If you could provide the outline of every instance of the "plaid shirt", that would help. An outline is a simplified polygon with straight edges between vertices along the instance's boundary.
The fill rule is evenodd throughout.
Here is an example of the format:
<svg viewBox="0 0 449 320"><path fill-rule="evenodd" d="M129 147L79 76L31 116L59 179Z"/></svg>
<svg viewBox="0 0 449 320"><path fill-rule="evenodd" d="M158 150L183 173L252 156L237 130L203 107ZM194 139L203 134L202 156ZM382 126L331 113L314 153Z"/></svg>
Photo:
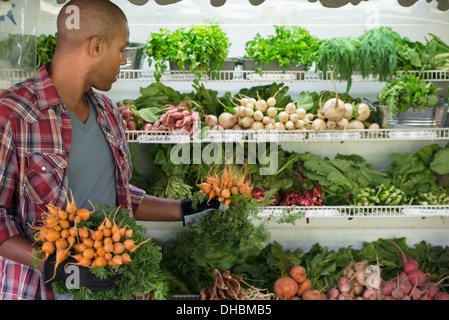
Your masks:
<svg viewBox="0 0 449 320"><path fill-rule="evenodd" d="M48 74L48 62L32 77L0 93L0 244L13 236L21 235L31 239L33 231L29 225L36 219L40 219L41 213L46 210L45 205L49 203L59 207L65 207L68 188L67 166L71 144L71 121L67 113L67 109L58 94ZM143 198L144 191L129 184L132 171L129 151L121 118L117 106L104 96L91 90L87 93L97 107L98 114L97 121L102 129L113 152L116 167L117 205L136 211ZM0 256L0 299L55 299L51 287L44 284L40 272Z"/></svg>

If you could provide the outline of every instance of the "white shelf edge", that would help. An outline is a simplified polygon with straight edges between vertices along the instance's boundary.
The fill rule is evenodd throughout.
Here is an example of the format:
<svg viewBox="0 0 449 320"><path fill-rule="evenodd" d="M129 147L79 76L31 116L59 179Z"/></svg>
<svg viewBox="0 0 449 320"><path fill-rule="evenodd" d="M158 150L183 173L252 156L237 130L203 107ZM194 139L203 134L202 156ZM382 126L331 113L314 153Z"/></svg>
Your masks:
<svg viewBox="0 0 449 320"><path fill-rule="evenodd" d="M257 82L280 81L307 82L331 82L331 70L324 73L320 71L265 71L261 74L251 70L227 70L220 70L218 79L210 75L203 74L201 82ZM123 69L117 77L119 82L156 82L153 70ZM421 75L423 81L431 81L435 82L444 81L449 81L449 71L441 70L426 70L421 72L413 70L414 71L396 71L399 73L409 73L416 76ZM161 77L161 82L182 81L193 81L196 77L188 71L171 70L163 73ZM363 77L361 73L353 72L352 82L378 82L380 81L378 76ZM346 81L338 78L337 77L336 81Z"/></svg>
<svg viewBox="0 0 449 320"><path fill-rule="evenodd" d="M221 131L209 131L208 137L199 138L197 134L193 136L165 131L126 131L127 138L129 143L165 143L169 144L203 142L203 143L218 142L242 142L246 143L253 142L269 142L278 143L293 142L297 143L320 142L339 142L343 141L354 142L377 141L402 141L406 140L423 141L449 140L449 128L412 128L408 129L386 129L340 130L334 131L326 130L322 131L306 130L251 130Z"/></svg>
<svg viewBox="0 0 449 320"><path fill-rule="evenodd" d="M256 216L260 218L281 217L287 215L290 213L305 213L304 218L329 218L333 219L342 218L413 218L440 217L449 217L449 205L435 205L423 206L403 205L401 206L332 206L298 207L284 207L280 206L266 207L257 212Z"/></svg>

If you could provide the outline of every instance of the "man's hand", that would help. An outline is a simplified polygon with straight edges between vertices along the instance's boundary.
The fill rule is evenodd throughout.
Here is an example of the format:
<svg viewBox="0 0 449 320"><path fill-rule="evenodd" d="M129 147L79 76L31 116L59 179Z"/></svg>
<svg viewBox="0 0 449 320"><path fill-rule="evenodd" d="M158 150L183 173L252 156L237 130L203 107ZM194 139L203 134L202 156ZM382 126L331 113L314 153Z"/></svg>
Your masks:
<svg viewBox="0 0 449 320"><path fill-rule="evenodd" d="M208 215L211 211L219 209L221 207L221 203L217 199L213 199L208 202L206 201L199 203L196 211L192 206L193 201L183 199L181 202L181 210L183 218L183 225L185 226L193 223L197 219L203 216Z"/></svg>
<svg viewBox="0 0 449 320"><path fill-rule="evenodd" d="M56 281L67 279L72 273L66 271L66 266L77 263L76 259L70 257L66 259L55 269L56 259L56 255L54 254L47 258L44 264L43 276L46 284L50 284ZM94 291L103 290L109 289L115 287L117 284L115 280L119 277L119 274L103 279L97 278L88 268L77 265L76 267L79 268L79 285L87 288Z"/></svg>

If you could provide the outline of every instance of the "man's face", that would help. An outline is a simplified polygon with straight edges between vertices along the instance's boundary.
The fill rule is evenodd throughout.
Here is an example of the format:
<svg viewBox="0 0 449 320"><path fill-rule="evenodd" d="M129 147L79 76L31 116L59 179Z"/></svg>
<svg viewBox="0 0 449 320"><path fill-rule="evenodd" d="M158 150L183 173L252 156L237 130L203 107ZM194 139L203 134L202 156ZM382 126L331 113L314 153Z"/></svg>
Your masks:
<svg viewBox="0 0 449 320"><path fill-rule="evenodd" d="M93 76L95 80L93 86L97 89L103 91L108 91L112 88L112 84L117 80L117 76L120 71L120 66L127 63L125 52L125 50L129 43L129 28L127 24L123 22L123 27L117 31L117 35L112 39L109 45L104 45L104 50L96 69L96 75Z"/></svg>

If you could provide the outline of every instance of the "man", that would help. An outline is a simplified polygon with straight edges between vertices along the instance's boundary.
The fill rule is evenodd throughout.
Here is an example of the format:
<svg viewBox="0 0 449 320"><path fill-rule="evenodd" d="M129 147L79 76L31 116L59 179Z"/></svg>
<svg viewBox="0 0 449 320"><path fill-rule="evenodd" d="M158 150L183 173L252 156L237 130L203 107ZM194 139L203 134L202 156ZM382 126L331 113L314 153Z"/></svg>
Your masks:
<svg viewBox="0 0 449 320"><path fill-rule="evenodd" d="M33 248L31 223L46 210L45 205L50 203L58 207L65 207L68 189L73 192L77 206L87 208L87 201L110 206L118 205L130 209L137 220L154 221L183 221L186 225L197 217L210 211L205 205L194 212L190 202L156 198L145 194L143 190L129 184L132 172L128 147L123 126L117 106L106 97L92 90L110 91L122 64L126 64L125 49L129 42L129 30L126 17L119 7L107 0L72 0L63 7L57 19L58 43L53 61L44 65L34 77L16 85L0 94L0 226L0 299L54 299L54 293L46 281L49 277L45 271L52 270L51 259L37 263L38 272L33 269ZM114 285L113 278L100 281L84 270L81 274L81 283L96 290L109 288ZM65 278L63 267L58 269L58 279Z"/></svg>

